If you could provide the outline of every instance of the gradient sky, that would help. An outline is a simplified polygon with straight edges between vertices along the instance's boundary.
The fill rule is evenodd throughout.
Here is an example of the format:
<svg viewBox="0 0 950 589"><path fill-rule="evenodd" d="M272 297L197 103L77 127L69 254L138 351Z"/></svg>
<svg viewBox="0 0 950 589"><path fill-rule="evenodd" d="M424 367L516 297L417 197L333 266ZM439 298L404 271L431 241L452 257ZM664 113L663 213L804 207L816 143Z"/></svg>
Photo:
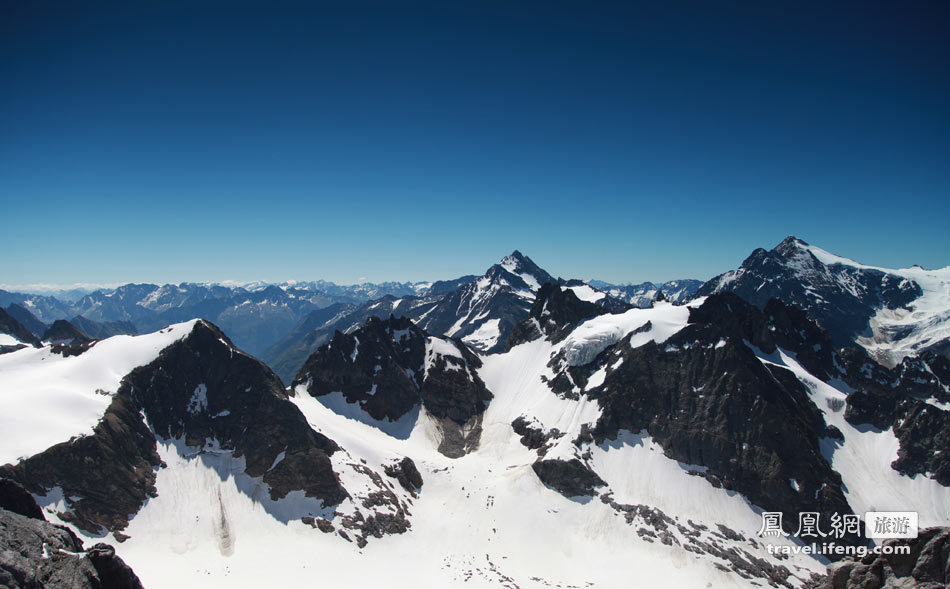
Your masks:
<svg viewBox="0 0 950 589"><path fill-rule="evenodd" d="M891 267L950 266L950 2L928 2L402 2L80 1L0 0L0 216L3 229L0 283L327 279L339 282L438 279L480 272L516 247L555 275L621 282L711 276L737 266L756 247L772 247L788 234L865 263Z"/></svg>

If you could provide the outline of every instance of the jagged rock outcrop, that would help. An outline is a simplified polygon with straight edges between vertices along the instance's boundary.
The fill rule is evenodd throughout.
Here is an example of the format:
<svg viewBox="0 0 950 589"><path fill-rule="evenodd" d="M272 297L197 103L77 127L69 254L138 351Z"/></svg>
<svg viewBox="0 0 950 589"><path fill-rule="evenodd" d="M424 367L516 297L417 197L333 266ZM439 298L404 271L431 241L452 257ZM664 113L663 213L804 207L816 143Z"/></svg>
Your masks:
<svg viewBox="0 0 950 589"><path fill-rule="evenodd" d="M513 431L520 436L520 440L521 444L530 449L537 450L539 456L544 457L552 442L566 435L555 428L545 431L526 420L524 416L520 416L511 423Z"/></svg>
<svg viewBox="0 0 950 589"><path fill-rule="evenodd" d="M346 402L358 407L374 420L395 422L416 407L422 407L442 425L443 445L440 449L444 454L457 457L476 447L480 434L480 417L492 396L476 372L481 365L480 358L459 341L430 335L416 326L406 317L391 317L386 320L370 317L362 328L350 334L337 333L328 345L320 349L308 359L292 386L304 386L308 393L316 397L341 393Z"/></svg>
<svg viewBox="0 0 950 589"><path fill-rule="evenodd" d="M386 475L397 480L403 488L415 496L417 491L421 489L423 485L423 479L412 459L408 457L404 457L399 462L384 466L384 471Z"/></svg>
<svg viewBox="0 0 950 589"><path fill-rule="evenodd" d="M576 458L569 460L556 459L544 460L539 460L532 464L532 468L542 482L566 497L593 496L597 488L607 485L602 479L582 461Z"/></svg>

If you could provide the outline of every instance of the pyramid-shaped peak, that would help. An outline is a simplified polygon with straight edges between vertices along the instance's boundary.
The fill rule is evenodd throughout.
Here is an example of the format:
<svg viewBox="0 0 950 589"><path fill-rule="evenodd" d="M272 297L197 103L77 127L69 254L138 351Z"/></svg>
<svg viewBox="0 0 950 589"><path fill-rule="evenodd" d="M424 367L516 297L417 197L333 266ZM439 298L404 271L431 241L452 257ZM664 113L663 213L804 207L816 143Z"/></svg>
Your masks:
<svg viewBox="0 0 950 589"><path fill-rule="evenodd" d="M505 271L522 279L533 290L537 290L542 284L555 281L553 277L517 249L509 255L503 258L499 264L493 267L497 269L498 266ZM493 273L491 268L488 273Z"/></svg>
<svg viewBox="0 0 950 589"><path fill-rule="evenodd" d="M779 251L784 251L793 248L798 249L810 246L804 241L793 235L790 235L777 245L775 249Z"/></svg>
<svg viewBox="0 0 950 589"><path fill-rule="evenodd" d="M531 260L521 252L516 249L510 254L504 257L501 262L503 264L506 262L531 262Z"/></svg>

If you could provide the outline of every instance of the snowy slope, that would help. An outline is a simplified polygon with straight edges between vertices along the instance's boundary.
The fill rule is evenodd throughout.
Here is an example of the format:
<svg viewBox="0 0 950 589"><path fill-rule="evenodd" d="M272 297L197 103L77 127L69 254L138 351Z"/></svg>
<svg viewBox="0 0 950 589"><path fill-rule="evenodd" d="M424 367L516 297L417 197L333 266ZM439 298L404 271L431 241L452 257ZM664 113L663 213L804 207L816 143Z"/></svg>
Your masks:
<svg viewBox="0 0 950 589"><path fill-rule="evenodd" d="M122 378L134 368L152 361L167 346L188 334L195 321L170 326L156 333L139 336L117 336L97 342L81 355L65 357L53 351L50 345L39 348L26 348L0 356L0 426L4 439L0 449L0 464L14 462L21 457L33 455L57 443L90 433L105 411Z"/></svg>

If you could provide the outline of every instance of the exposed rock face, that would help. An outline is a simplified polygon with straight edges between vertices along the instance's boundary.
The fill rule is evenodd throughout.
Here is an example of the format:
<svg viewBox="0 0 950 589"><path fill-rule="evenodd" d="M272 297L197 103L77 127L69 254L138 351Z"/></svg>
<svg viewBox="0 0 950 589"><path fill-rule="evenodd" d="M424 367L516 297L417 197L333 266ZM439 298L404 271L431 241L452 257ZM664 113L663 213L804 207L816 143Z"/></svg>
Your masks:
<svg viewBox="0 0 950 589"><path fill-rule="evenodd" d="M332 341L310 357L294 382L294 386L303 385L315 398L340 392L346 401L359 407L375 420L396 421L413 409L420 406L439 421L443 432L443 454L458 457L475 447L480 433L480 417L492 396L476 372L482 361L460 341L429 335L406 318L391 317L385 321L372 316L361 329L349 334L337 332Z"/></svg>
<svg viewBox="0 0 950 589"><path fill-rule="evenodd" d="M870 268L861 268L839 264L827 265L818 260L805 243L791 235L772 250L756 249L737 270L728 272L710 280L699 289L695 296L703 296L721 292L732 292L762 308L771 299L776 298L807 311L808 316L827 329L837 346L852 345L858 335L870 332L869 320L880 308L897 309L905 306L923 294L920 285L903 277Z"/></svg>
<svg viewBox="0 0 950 589"><path fill-rule="evenodd" d="M271 499L280 499L293 490L303 490L307 496L321 499L326 506L339 504L347 495L333 470L329 458L339 447L331 440L313 431L297 408L288 400L278 378L265 365L235 349L223 333L208 322L198 321L189 335L164 349L156 360L127 374L94 434L62 443L15 465L0 466L0 474L10 477L37 495L45 495L51 488L60 487L69 510L59 516L87 532L120 531L127 526L130 515L135 514L149 496L156 496L155 473L162 465L157 452L156 439L181 439L188 444L202 448L209 438L245 461L245 472L252 477L261 477L270 487Z"/></svg>
<svg viewBox="0 0 950 589"><path fill-rule="evenodd" d="M607 485L601 478L580 460L575 458L570 460L553 459L549 460L539 460L532 464L532 468L541 481L566 497L591 496L595 494L595 488Z"/></svg>
<svg viewBox="0 0 950 589"><path fill-rule="evenodd" d="M509 350L516 345L542 337L546 337L554 342L561 341L565 337L579 324L587 319L607 313L604 307L595 303L580 300L573 291L548 282L540 288L527 318L523 320L512 330L506 345Z"/></svg>
<svg viewBox="0 0 950 589"><path fill-rule="evenodd" d="M423 486L423 479L412 459L408 457L405 457L397 463L385 466L384 471L386 475L396 479L404 489L408 491L414 496L419 489Z"/></svg>
<svg viewBox="0 0 950 589"><path fill-rule="evenodd" d="M840 476L833 471L819 449L819 439L835 435L809 398L806 389L788 369L761 363L753 348L766 355L775 353L778 346L798 354L798 361L817 374L833 367L833 349L823 332L800 312L773 301L762 311L732 294L712 296L701 307L690 310L689 325L662 344L651 343L632 349L627 338L605 351L597 359L598 365L624 358L617 368L607 372L604 384L587 391L602 407L602 414L589 436L596 443L615 438L621 429L633 432L647 431L672 459L709 468L705 476L714 478L727 488L741 492L754 503L769 511L784 511L787 528L795 524L798 512L852 513L842 493Z"/></svg>
<svg viewBox="0 0 950 589"><path fill-rule="evenodd" d="M521 436L520 440L521 444L530 449L537 450L539 456L544 457L552 442L564 436L564 434L556 429L552 429L545 432L540 428L531 424L522 416L520 416L511 423L514 432Z"/></svg>
<svg viewBox="0 0 950 589"><path fill-rule="evenodd" d="M921 531L917 538L886 540L884 547L910 546L910 554L871 554L859 560L847 560L833 565L825 579L811 586L816 589L880 589L886 587L912 587L920 589L943 589L950 586L950 528L929 528Z"/></svg>
<svg viewBox="0 0 950 589"><path fill-rule="evenodd" d="M143 587L134 573L116 554L110 545L98 544L85 553L81 541L66 528L0 509L0 575L0 586L12 588L39 588L43 587L105 589L139 589Z"/></svg>

